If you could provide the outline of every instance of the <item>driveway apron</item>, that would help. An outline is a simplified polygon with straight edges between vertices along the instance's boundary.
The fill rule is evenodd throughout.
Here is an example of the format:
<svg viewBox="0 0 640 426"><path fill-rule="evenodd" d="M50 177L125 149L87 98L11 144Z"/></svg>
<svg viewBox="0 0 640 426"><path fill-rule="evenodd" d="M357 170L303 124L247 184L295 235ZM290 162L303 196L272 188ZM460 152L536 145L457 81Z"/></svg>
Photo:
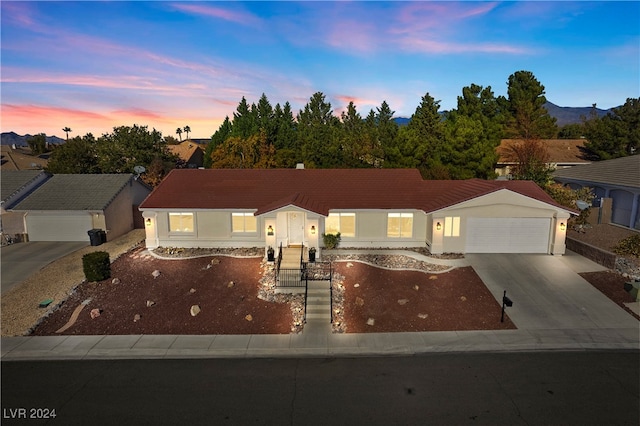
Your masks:
<svg viewBox="0 0 640 426"><path fill-rule="evenodd" d="M57 259L67 255L89 245L87 236L87 242L30 242L13 244L4 247L0 250L1 266L1 292L3 293L26 279L30 275Z"/></svg>
<svg viewBox="0 0 640 426"><path fill-rule="evenodd" d="M497 300L502 303L503 292L507 290L507 295L513 302L513 306L506 311L517 327L523 329L585 329L638 328L638 321L604 295L570 268L560 257L535 254L467 254L466 258Z"/></svg>

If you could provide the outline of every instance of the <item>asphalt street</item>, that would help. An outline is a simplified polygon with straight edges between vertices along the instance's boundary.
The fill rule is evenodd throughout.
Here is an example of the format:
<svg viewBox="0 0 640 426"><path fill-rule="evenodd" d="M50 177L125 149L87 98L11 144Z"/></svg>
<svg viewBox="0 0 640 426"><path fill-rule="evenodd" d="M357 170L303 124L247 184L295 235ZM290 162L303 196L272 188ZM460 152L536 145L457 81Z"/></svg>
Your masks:
<svg viewBox="0 0 640 426"><path fill-rule="evenodd" d="M31 242L15 244L5 246L0 249L1 275L1 292L3 293L19 283L25 280L28 276L42 268L55 260L89 245L89 241L85 242Z"/></svg>
<svg viewBox="0 0 640 426"><path fill-rule="evenodd" d="M250 425L459 425L470 424L553 425L636 425L640 424L639 375L639 351L577 351L571 352L426 354L421 356L302 359L195 359L173 360L2 361L2 424L124 425L165 424Z"/></svg>

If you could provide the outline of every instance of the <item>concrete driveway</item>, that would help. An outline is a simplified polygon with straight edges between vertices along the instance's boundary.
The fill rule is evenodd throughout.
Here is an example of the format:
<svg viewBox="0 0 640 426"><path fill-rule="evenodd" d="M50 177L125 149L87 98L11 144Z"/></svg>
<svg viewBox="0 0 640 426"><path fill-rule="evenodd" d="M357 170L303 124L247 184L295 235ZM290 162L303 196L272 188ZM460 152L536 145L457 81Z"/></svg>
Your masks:
<svg viewBox="0 0 640 426"><path fill-rule="evenodd" d="M513 302L513 307L507 309L508 314L518 328L531 329L593 329L638 328L638 321L581 277L576 271L584 262L573 259L540 254L466 254L466 258L491 292L501 304L504 290Z"/></svg>
<svg viewBox="0 0 640 426"><path fill-rule="evenodd" d="M33 242L19 243L5 246L0 249L1 271L1 293L5 293L9 289L25 280L28 276L44 267L55 260L67 255L89 245L88 241L86 242Z"/></svg>

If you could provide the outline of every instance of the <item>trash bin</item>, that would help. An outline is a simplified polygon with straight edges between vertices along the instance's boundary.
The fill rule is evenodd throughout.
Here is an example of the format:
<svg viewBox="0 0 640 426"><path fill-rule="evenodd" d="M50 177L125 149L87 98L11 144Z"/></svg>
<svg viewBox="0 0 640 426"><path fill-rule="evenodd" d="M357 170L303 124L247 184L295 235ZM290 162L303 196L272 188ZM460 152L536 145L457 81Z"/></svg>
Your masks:
<svg viewBox="0 0 640 426"><path fill-rule="evenodd" d="M99 230L100 238L101 243L105 243L107 242L107 238L106 231L104 230Z"/></svg>
<svg viewBox="0 0 640 426"><path fill-rule="evenodd" d="M102 244L103 243L102 239L101 230L99 229L92 229L88 231L88 233L90 240L90 245L93 246L98 246Z"/></svg>

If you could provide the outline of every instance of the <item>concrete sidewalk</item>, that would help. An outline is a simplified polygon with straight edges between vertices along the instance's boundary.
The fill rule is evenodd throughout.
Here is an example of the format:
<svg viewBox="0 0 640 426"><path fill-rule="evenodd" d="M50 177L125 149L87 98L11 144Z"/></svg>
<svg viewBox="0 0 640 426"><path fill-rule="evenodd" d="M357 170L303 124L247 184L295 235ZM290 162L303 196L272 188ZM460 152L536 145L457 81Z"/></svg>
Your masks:
<svg viewBox="0 0 640 426"><path fill-rule="evenodd" d="M600 270L598 265L572 253L565 257L542 255L467 255L464 263L471 264L500 304L505 288L515 305L506 311L518 329L514 330L355 334L334 334L326 332L311 332L288 335L158 335L3 337L1 341L2 361L19 360L166 358L292 357L337 357L405 355L433 352L488 352L555 350L587 350L591 349L640 350L640 323L579 276L576 272ZM496 321L500 316L500 310L496 309Z"/></svg>

